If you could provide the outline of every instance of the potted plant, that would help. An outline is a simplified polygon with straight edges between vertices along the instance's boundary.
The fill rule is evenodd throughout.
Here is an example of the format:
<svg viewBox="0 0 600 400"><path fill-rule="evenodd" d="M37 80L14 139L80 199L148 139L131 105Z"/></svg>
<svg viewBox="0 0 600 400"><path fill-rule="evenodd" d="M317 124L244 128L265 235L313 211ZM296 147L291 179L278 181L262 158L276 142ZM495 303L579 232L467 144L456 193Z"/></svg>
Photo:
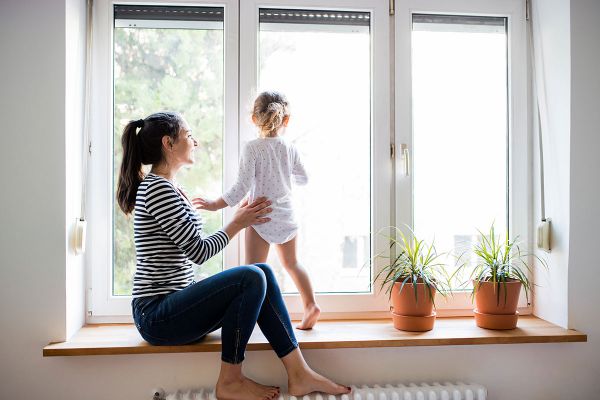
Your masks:
<svg viewBox="0 0 600 400"><path fill-rule="evenodd" d="M435 307L435 294L439 293L445 296L448 282L446 278L444 264L439 261L441 254L437 254L433 243L427 244L422 240L418 240L411 230L408 237L398 227L393 227L397 237L389 237L391 256L378 254L375 258L386 260L382 268L374 280L381 280L381 290L385 288L390 297L392 318L396 329L408 331L427 331L433 329L436 316Z"/></svg>
<svg viewBox="0 0 600 400"><path fill-rule="evenodd" d="M532 285L529 278L531 271L529 260L533 257L541 262L545 268L545 262L537 256L522 252L517 238L510 239L508 234L503 238L496 234L493 223L487 236L480 231L480 240L474 245L473 252L476 257L476 262L474 266L466 264L461 265L457 272L467 267L472 267L469 281L473 283L472 298L475 302L474 316L477 326L489 329L513 329L517 326L518 316L517 306L521 290L523 287L528 303Z"/></svg>

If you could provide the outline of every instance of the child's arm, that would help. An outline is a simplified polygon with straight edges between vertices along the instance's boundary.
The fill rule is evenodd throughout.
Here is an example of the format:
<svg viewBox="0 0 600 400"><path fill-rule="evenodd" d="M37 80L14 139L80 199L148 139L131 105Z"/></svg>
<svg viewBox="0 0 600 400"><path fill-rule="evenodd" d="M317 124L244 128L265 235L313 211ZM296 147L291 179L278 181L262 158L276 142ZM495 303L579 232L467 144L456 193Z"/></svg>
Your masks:
<svg viewBox="0 0 600 400"><path fill-rule="evenodd" d="M254 158L251 153L251 152L247 145L240 160L240 165L237 182L225 193L222 196L215 200L210 200L199 197L192 199L192 202L196 209L201 210L217 211L228 206L233 206L241 201L250 188L254 177Z"/></svg>
<svg viewBox="0 0 600 400"><path fill-rule="evenodd" d="M226 207L227 205L221 196L215 200L209 200L202 198L198 197L191 200L196 209L203 210L216 211Z"/></svg>
<svg viewBox="0 0 600 400"><path fill-rule="evenodd" d="M295 184L300 185L306 185L308 182L308 175L302 161L297 149L294 149L294 165L292 169L292 175Z"/></svg>

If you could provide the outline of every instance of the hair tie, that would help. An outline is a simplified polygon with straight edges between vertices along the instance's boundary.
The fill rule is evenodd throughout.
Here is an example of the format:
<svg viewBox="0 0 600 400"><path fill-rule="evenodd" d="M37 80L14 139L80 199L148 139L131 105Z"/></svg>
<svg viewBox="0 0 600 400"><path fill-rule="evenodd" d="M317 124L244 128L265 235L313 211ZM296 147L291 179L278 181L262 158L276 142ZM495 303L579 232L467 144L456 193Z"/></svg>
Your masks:
<svg viewBox="0 0 600 400"><path fill-rule="evenodd" d="M140 119L135 121L134 120L134 124L136 128L143 128L144 124L144 119Z"/></svg>
<svg viewBox="0 0 600 400"><path fill-rule="evenodd" d="M267 105L266 112L270 112L269 111L278 113L282 111L283 111L283 106L281 103L277 102L273 101L275 102L272 102Z"/></svg>

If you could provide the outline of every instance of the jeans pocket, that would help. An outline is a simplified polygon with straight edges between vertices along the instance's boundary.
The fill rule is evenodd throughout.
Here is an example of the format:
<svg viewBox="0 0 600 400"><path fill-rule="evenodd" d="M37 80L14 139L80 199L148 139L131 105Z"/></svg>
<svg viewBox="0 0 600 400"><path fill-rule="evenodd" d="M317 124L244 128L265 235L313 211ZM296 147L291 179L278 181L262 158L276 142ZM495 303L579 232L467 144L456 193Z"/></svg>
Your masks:
<svg viewBox="0 0 600 400"><path fill-rule="evenodd" d="M136 326L138 330L146 329L151 321L151 319L147 316L152 313L155 296L150 297L146 297L133 299L132 304L132 315Z"/></svg>
<svg viewBox="0 0 600 400"><path fill-rule="evenodd" d="M133 311L133 318L134 324L138 330L139 331L141 332L142 328L143 324L144 326L144 321L142 315L142 313L135 309Z"/></svg>
<svg viewBox="0 0 600 400"><path fill-rule="evenodd" d="M156 324L149 318L145 311L138 310L134 318L134 323L138 331L144 340L148 342L153 345L163 345L168 340L162 336L164 335L163 328L155 326Z"/></svg>

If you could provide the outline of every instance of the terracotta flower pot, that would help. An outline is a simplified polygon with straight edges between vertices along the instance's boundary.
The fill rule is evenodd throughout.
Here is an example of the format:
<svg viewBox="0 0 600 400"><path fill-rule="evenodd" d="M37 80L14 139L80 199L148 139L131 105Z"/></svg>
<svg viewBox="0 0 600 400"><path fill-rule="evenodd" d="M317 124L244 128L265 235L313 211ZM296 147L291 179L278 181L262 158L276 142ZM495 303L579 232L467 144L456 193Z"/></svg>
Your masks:
<svg viewBox="0 0 600 400"><path fill-rule="evenodd" d="M506 284L502 283L485 281L474 281L473 284L476 289L475 300L476 308L480 313L491 314L515 315L517 308L522 283L516 280L509 280Z"/></svg>
<svg viewBox="0 0 600 400"><path fill-rule="evenodd" d="M394 328L409 331L427 331L432 329L436 315L433 311L433 303L430 297L429 291L424 283L417 283L417 294L416 299L413 283L406 283L400 292L401 283L395 282L392 291L391 299L392 301L392 316L394 323ZM435 297L435 288L431 286L431 294Z"/></svg>
<svg viewBox="0 0 600 400"><path fill-rule="evenodd" d="M474 310L476 325L488 329L514 329L517 324L518 316L517 307L522 283L516 280L509 280L506 284L502 282L477 281L473 281L473 284L476 289L475 296L475 301L476 309Z"/></svg>

